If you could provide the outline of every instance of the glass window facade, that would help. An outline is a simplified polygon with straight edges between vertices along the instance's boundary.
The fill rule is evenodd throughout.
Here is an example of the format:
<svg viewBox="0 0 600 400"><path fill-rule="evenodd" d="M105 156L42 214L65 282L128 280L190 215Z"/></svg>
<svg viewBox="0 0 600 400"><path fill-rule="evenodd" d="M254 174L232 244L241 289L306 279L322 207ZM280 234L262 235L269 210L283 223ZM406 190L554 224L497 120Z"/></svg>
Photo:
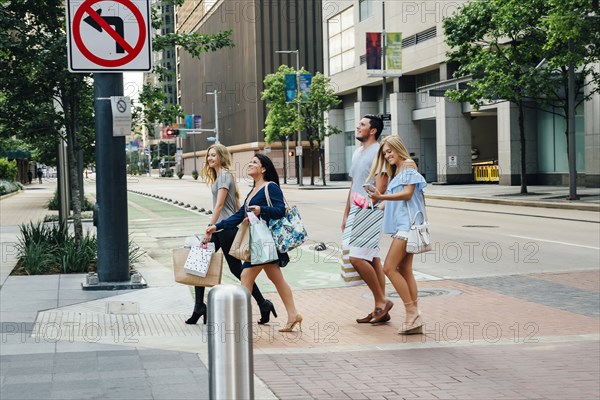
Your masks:
<svg viewBox="0 0 600 400"><path fill-rule="evenodd" d="M547 108L538 112L538 141L537 145L538 163L538 171L549 173L555 172L562 173L568 173L569 169L568 162L568 151L566 130L567 128L567 121L561 114L560 108ZM581 106L576 110L575 121L576 147L576 169L580 172L585 170L584 124L583 107Z"/></svg>
<svg viewBox="0 0 600 400"><path fill-rule="evenodd" d="M352 158L352 155L355 149L355 137L356 123L354 115L354 106L344 108L344 123L345 165L346 171L350 170Z"/></svg>
<svg viewBox="0 0 600 400"><path fill-rule="evenodd" d="M375 0L359 0L359 17L360 21L362 21L374 15L374 8L375 8L374 4Z"/></svg>
<svg viewBox="0 0 600 400"><path fill-rule="evenodd" d="M354 6L349 8L335 15L328 20L328 38L329 60L329 74L333 75L348 69L354 67L355 63L355 46L354 23Z"/></svg>

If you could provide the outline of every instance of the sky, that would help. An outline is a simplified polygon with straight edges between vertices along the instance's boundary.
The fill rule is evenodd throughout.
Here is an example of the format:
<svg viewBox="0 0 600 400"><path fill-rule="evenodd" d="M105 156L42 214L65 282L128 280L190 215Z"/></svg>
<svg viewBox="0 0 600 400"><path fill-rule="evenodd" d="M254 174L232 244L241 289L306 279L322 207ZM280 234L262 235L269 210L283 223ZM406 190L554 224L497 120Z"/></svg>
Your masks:
<svg viewBox="0 0 600 400"><path fill-rule="evenodd" d="M138 93L141 88L143 84L143 73L139 72L123 72L124 91L124 95L129 96L132 100L137 98Z"/></svg>

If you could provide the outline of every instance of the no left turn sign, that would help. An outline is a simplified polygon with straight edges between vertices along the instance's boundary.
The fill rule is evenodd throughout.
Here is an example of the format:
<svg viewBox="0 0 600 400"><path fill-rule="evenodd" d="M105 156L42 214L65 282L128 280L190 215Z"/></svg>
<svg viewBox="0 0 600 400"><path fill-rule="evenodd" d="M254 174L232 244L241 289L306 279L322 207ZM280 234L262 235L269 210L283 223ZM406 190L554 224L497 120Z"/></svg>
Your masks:
<svg viewBox="0 0 600 400"><path fill-rule="evenodd" d="M68 50L69 68L70 72L111 72L134 71L151 71L151 48L150 9L149 0L69 0L67 4Z"/></svg>

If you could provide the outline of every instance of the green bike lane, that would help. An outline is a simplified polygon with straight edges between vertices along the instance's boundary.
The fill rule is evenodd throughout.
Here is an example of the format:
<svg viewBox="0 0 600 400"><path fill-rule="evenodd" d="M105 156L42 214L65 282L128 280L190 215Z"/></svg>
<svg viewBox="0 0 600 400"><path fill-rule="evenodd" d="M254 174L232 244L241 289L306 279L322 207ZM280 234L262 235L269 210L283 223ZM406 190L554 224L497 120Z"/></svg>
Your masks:
<svg viewBox="0 0 600 400"><path fill-rule="evenodd" d="M128 213L129 231L132 238L150 257L163 267L172 269L172 250L183 246L186 237L202 234L203 228L210 222L210 215L154 198L136 193L128 192ZM332 241L324 251L313 251L314 242L309 239L303 246L290 252L290 262L283 270L286 279L293 290L319 289L341 287L345 285L339 274L340 268L339 260L340 254L338 244ZM264 293L274 292L275 288L264 274L260 274L256 282ZM222 283L238 284L239 282L224 264Z"/></svg>

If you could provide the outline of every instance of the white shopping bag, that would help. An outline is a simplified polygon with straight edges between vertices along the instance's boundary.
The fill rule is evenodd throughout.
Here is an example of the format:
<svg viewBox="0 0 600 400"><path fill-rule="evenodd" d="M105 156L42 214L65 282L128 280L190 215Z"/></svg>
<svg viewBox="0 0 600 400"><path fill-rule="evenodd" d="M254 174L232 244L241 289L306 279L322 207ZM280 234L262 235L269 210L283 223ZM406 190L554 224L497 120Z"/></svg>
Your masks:
<svg viewBox="0 0 600 400"><path fill-rule="evenodd" d="M250 231L250 262L254 265L266 264L278 260L278 256L276 246L270 230L265 221L260 218L257 218L253 213L249 213Z"/></svg>
<svg viewBox="0 0 600 400"><path fill-rule="evenodd" d="M210 242L205 245L195 246L191 247L190 251L184 266L184 271L190 274L202 277L206 277L211 261L211 259L215 252L215 243Z"/></svg>

